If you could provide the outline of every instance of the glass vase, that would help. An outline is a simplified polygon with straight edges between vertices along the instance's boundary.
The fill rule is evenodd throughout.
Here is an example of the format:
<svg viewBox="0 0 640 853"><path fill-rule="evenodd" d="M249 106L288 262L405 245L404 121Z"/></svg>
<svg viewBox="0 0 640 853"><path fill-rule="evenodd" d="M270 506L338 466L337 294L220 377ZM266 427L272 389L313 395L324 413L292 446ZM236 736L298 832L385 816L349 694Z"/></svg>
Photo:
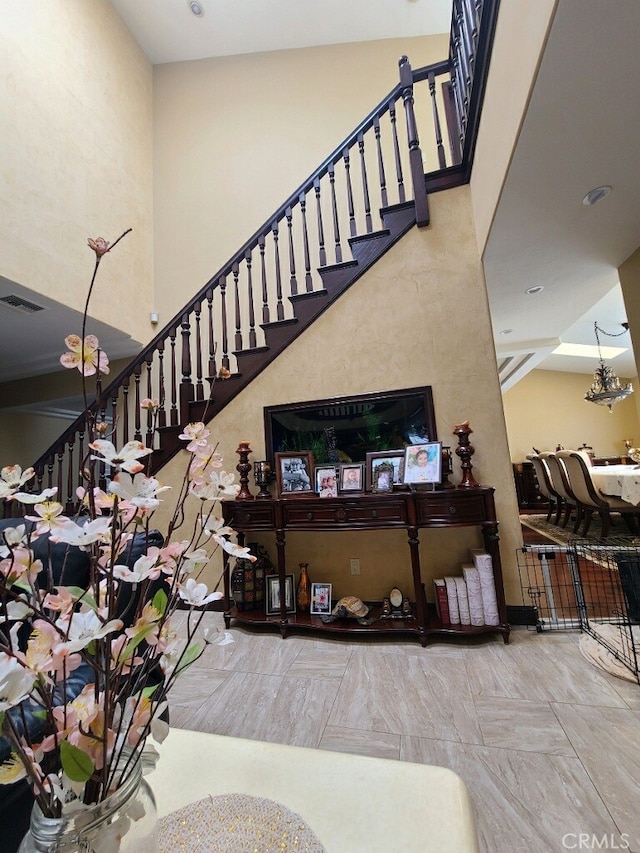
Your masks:
<svg viewBox="0 0 640 853"><path fill-rule="evenodd" d="M126 780L102 801L84 808L80 811L55 818L46 817L37 803L33 806L29 830L21 842L18 853L141 853L157 853L158 845L156 805L152 790L142 775L141 761L137 760ZM123 766L127 759L124 755L119 766Z"/></svg>

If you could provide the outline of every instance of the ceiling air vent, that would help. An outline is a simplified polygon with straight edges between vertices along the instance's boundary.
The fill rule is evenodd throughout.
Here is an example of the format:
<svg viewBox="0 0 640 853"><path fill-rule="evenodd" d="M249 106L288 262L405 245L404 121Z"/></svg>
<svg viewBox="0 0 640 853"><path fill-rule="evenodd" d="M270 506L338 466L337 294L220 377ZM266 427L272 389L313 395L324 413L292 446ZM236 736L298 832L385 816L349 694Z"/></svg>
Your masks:
<svg viewBox="0 0 640 853"><path fill-rule="evenodd" d="M8 295L0 298L0 303L21 312L27 314L32 314L45 309L43 307L15 295Z"/></svg>

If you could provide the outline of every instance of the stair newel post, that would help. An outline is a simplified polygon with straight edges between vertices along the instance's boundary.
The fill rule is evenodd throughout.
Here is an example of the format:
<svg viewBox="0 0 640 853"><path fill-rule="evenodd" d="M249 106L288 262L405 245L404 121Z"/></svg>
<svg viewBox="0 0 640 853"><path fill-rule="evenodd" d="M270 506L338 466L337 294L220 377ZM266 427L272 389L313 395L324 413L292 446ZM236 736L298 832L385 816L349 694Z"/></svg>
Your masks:
<svg viewBox="0 0 640 853"><path fill-rule="evenodd" d="M185 424L189 422L189 404L194 398L194 387L191 379L192 375L191 354L191 344L190 340L191 334L189 315L186 313L182 315L181 326L182 348L182 357L181 361L182 377L179 390L179 409L180 423Z"/></svg>
<svg viewBox="0 0 640 853"><path fill-rule="evenodd" d="M259 251L260 255L261 275L262 303L262 323L267 325L270 321L270 313L268 301L268 291L266 265L265 249L266 243L265 235L261 235L258 240Z"/></svg>
<svg viewBox="0 0 640 853"><path fill-rule="evenodd" d="M357 137L358 146L360 157L364 208L365 214L366 232L371 233L373 229L372 225L371 208L366 165L365 150L364 135L361 131Z"/></svg>
<svg viewBox="0 0 640 853"><path fill-rule="evenodd" d="M249 348L256 348L257 344L255 324L254 293L253 295L252 266L252 250L248 248L245 252L245 260L247 268L247 292L249 316Z"/></svg>
<svg viewBox="0 0 640 853"><path fill-rule="evenodd" d="M404 203L406 199L404 180L397 128L397 118L395 101L390 101L389 106L390 123L391 123L396 172L396 176L398 193L398 199L399 203Z"/></svg>
<svg viewBox="0 0 640 853"><path fill-rule="evenodd" d="M241 351L243 348L242 337L242 325L240 309L239 278L239 265L236 261L232 266L232 272L234 284L234 297L235 319L235 336L234 347L236 351Z"/></svg>
<svg viewBox="0 0 640 853"><path fill-rule="evenodd" d="M290 295L295 297L298 293L295 260L295 253L293 236L292 209L289 205L286 209L285 213L288 231L289 257L290 279Z"/></svg>
<svg viewBox="0 0 640 853"><path fill-rule="evenodd" d="M303 244L305 271L305 280L306 292L313 292L313 282L311 274L311 267L309 243L308 229L306 215L306 197L305 192L301 192L299 196L303 233Z"/></svg>
<svg viewBox="0 0 640 853"><path fill-rule="evenodd" d="M399 62L400 74L400 81L403 88L402 95L405 111L411 171L415 203L416 217L417 226L425 226L429 224L429 210L424 171L415 118L413 91L413 79L412 70L407 57L403 56Z"/></svg>
<svg viewBox="0 0 640 853"><path fill-rule="evenodd" d="M195 326L196 346L196 376L195 399L199 401L204 400L203 371L202 349L201 336L201 314L202 300L197 300L194 305Z"/></svg>
<svg viewBox="0 0 640 853"><path fill-rule="evenodd" d="M230 369L230 365L228 353L228 323L226 297L226 276L222 275L219 280L219 284L221 293L221 311L222 333L222 347L223 351L222 358L222 367L228 370Z"/></svg>
<svg viewBox="0 0 640 853"><path fill-rule="evenodd" d="M316 201L316 206L318 233L319 255L319 266L322 267L327 265L324 232L322 209L320 195L320 180L318 176L314 180L314 190Z"/></svg>
<svg viewBox="0 0 640 853"><path fill-rule="evenodd" d="M276 280L277 315L277 320L280 321L284 319L284 314L282 298L282 284L281 267L279 249L279 232L278 223L274 222L272 226L272 231L274 242L274 260Z"/></svg>

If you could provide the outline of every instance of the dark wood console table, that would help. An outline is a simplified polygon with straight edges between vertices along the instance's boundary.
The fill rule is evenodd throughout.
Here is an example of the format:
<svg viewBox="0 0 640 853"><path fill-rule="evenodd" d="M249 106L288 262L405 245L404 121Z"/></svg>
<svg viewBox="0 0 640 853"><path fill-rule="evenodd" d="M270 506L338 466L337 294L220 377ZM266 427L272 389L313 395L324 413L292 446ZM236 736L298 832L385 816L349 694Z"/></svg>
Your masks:
<svg viewBox="0 0 640 853"><path fill-rule="evenodd" d="M284 639L291 628L344 633L369 633L374 634L407 633L417 635L424 647L430 635L471 635L499 632L508 643L510 628L507 621L499 546L498 529L492 487L475 488L366 494L333 498L303 497L277 499L226 501L222 503L224 521L242 535L252 532L269 531L275 534L278 570L283 590L286 571L286 531L323 531L333 533L341 531L403 529L407 531L414 587L414 615L412 619L384 620L376 619L371 626L362 626L354 620L340 620L325 625L319 616L299 613L286 614L284 595L280 595L281 614L267 617L263 610L238 610L230 604L230 558L225 552L224 591L225 623L229 628L232 618L244 624L270 624L279 629ZM449 528L479 526L483 535L485 549L492 557L500 624L480 626L442 624L435 614L435 610L427 604L421 572L418 535L421 528ZM376 617L376 606L369 615Z"/></svg>

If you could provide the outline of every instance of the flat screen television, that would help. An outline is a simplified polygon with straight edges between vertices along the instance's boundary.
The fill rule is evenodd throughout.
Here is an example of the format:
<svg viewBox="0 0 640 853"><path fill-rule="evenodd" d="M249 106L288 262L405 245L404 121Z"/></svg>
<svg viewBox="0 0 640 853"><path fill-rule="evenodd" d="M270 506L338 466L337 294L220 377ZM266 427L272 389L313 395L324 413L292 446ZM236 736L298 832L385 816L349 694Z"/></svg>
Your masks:
<svg viewBox="0 0 640 853"><path fill-rule="evenodd" d="M365 462L367 452L401 449L408 445L437 440L435 418L431 386L422 387L311 401L270 406L264 407L265 443L267 459L273 460L275 452L292 452L311 451L316 464L327 462Z"/></svg>

